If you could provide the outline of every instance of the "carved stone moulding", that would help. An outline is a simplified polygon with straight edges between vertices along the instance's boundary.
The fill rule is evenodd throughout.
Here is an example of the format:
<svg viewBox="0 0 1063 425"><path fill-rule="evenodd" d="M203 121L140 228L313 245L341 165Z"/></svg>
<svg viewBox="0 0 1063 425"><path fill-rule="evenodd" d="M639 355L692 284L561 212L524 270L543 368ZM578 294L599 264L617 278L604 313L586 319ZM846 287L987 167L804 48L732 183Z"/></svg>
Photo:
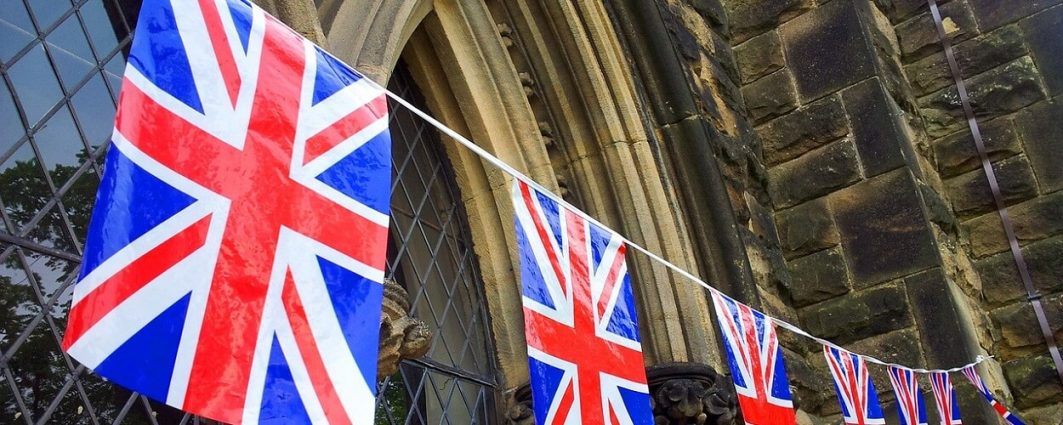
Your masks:
<svg viewBox="0 0 1063 425"><path fill-rule="evenodd" d="M738 412L737 397L732 383L729 378L716 372L712 367L703 364L682 362L684 363L665 363L648 367L647 372L648 383L655 424L660 425L733 425Z"/></svg>

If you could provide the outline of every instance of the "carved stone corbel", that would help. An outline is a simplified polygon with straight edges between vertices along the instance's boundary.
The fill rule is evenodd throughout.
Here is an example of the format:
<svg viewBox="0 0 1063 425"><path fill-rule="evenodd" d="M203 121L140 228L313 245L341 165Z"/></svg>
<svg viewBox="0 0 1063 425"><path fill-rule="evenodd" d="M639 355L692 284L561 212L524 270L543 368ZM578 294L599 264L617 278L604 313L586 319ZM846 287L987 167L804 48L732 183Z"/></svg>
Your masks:
<svg viewBox="0 0 1063 425"><path fill-rule="evenodd" d="M730 379L717 373L712 367L703 364L686 362L655 365L647 368L647 376L655 425L734 425L737 414L737 397Z"/></svg>
<svg viewBox="0 0 1063 425"><path fill-rule="evenodd" d="M510 425L532 425L535 423L534 416L534 412L532 408L532 394L530 384L524 384L517 388L514 392L506 413L506 423Z"/></svg>
<svg viewBox="0 0 1063 425"><path fill-rule="evenodd" d="M399 284L391 279L385 279L384 284L384 290L380 328L380 333L377 376L378 380L397 372L399 363L404 359L412 359L424 356L429 350L432 334L424 322L409 315L410 307L407 291Z"/></svg>

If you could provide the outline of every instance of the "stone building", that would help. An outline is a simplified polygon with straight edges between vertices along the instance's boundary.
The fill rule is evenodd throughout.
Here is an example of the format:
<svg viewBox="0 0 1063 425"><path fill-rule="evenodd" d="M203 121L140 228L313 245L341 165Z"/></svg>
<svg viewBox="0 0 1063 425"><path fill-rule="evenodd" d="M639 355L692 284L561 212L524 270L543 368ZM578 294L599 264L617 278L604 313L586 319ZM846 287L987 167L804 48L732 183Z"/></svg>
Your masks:
<svg viewBox="0 0 1063 425"><path fill-rule="evenodd" d="M260 5L341 58L626 236L716 285L735 298L856 351L915 366L954 367L983 354L995 356L982 370L992 391L1032 424L1063 422L1063 389L1016 268L926 1L917 0L257 0ZM114 111L114 104L138 2L109 0L5 0L0 3L0 201L3 205L0 250L0 423L181 423L183 414L105 382L60 352L59 344ZM528 423L528 375L507 177L393 104L395 183L387 328L382 343L392 374L381 378L377 423ZM941 0L941 13L1021 247L1056 340L1063 336L1063 67L1063 0ZM641 255L630 254L651 386L695 399L656 398L662 423L692 423L703 412L712 420L729 415L726 390L713 399L716 371L724 373L706 292ZM781 331L800 423L839 423L839 410L819 346ZM999 421L969 385L955 377L965 424L990 424ZM885 371L873 369L886 413L895 415Z"/></svg>

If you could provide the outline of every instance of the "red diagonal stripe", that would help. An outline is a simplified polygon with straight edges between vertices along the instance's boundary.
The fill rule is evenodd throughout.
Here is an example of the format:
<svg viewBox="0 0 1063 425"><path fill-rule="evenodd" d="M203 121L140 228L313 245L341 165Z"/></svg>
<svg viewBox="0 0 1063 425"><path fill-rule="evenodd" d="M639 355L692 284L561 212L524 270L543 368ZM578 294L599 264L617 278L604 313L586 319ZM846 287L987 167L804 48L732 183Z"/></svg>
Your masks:
<svg viewBox="0 0 1063 425"><path fill-rule="evenodd" d="M119 305L150 282L201 247L205 242L212 215L208 215L138 258L97 287L72 308L63 342L63 348L67 349L72 345L90 328Z"/></svg>
<svg viewBox="0 0 1063 425"><path fill-rule="evenodd" d="M131 144L162 165L217 193L230 175L224 169L240 165L242 158L242 152L216 138L200 128L186 121L159 104L128 79L124 79L116 119L116 128Z"/></svg>
<svg viewBox="0 0 1063 425"><path fill-rule="evenodd" d="M387 106L386 97L382 94L357 109L307 140L304 161L304 165L356 134L369 125L387 115Z"/></svg>
<svg viewBox="0 0 1063 425"><path fill-rule="evenodd" d="M282 293L282 298L301 357L305 365L318 399L330 424L350 424L351 421L343 407L330 376L327 371L313 335L308 319L290 271L287 274Z"/></svg>
<svg viewBox="0 0 1063 425"><path fill-rule="evenodd" d="M198 0L202 11L215 56L218 60L223 80L231 103L235 106L241 82L241 78L227 37L225 33L220 12L212 0Z"/></svg>

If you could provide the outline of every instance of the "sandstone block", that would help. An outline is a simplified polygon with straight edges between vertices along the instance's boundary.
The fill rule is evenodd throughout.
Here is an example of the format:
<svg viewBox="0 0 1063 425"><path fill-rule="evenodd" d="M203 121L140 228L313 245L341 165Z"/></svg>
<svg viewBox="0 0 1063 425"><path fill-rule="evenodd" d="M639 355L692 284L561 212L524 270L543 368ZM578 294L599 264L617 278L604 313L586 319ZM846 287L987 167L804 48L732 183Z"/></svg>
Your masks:
<svg viewBox="0 0 1063 425"><path fill-rule="evenodd" d="M867 34L855 3L851 1L839 1L828 3L798 17L783 25L780 30L789 63L789 68L794 75L797 88L802 100L806 102L818 98L871 76L875 73L873 52L868 43Z"/></svg>
<svg viewBox="0 0 1063 425"><path fill-rule="evenodd" d="M922 340L927 364L963 364L975 355L966 348L970 332L962 328L972 326L969 322L964 321L955 304L949 286L952 285L939 266L905 278L904 281L910 307Z"/></svg>
<svg viewBox="0 0 1063 425"><path fill-rule="evenodd" d="M1010 250L976 261L975 266L982 280L984 298L991 305L999 305L1025 298L1025 292ZM1063 259L1063 236L1057 236L1052 238L1032 243L1021 248L1025 260L1028 266L1035 288L1042 293L1053 293L1063 289Z"/></svg>
<svg viewBox="0 0 1063 425"><path fill-rule="evenodd" d="M1018 115L1016 122L1023 140L1024 147L1038 181L1039 186L1043 192L1048 192L1063 189L1063 96L1058 98L1029 107Z"/></svg>
<svg viewBox="0 0 1063 425"><path fill-rule="evenodd" d="M762 141L764 161L770 165L782 163L843 136L849 132L841 102L837 97L830 97L818 101L766 124L756 130Z"/></svg>
<svg viewBox="0 0 1063 425"><path fill-rule="evenodd" d="M1039 197L1008 208L1008 212L1016 235L1021 245L1063 233L1063 192L1057 192L1050 195ZM980 257L1007 250L1008 244L998 213L991 212L970 220L963 224L963 228L970 242L971 249L975 255Z"/></svg>
<svg viewBox="0 0 1063 425"><path fill-rule="evenodd" d="M983 172L981 168L950 179L945 182L946 190L952 202L954 212L961 217L969 217L996 210L989 184ZM1014 204L1033 197L1037 195L1036 180L1025 155L1018 155L993 163L993 169L998 181L1001 194L1006 205Z"/></svg>
<svg viewBox="0 0 1063 425"><path fill-rule="evenodd" d="M1045 354L1011 361L1002 364L1003 371L1015 398L1016 407L1023 408L1055 402L1063 401L1063 386L1060 382L1052 360L1046 352Z"/></svg>
<svg viewBox="0 0 1063 425"><path fill-rule="evenodd" d="M974 138L967 128L933 142L933 148L939 172L945 177L949 177L980 168L981 161L976 148ZM1006 117L984 122L979 121L979 127L989 158L995 161L1022 153L1022 148L1012 120Z"/></svg>
<svg viewBox="0 0 1063 425"><path fill-rule="evenodd" d="M776 31L770 31L746 41L733 49L735 61L743 84L747 84L773 72L785 66L785 62L780 38Z"/></svg>
<svg viewBox="0 0 1063 425"><path fill-rule="evenodd" d="M801 307L829 299L849 291L848 280L849 280L844 259L838 248L825 250L792 260L788 262L792 281L790 291L795 306Z"/></svg>
<svg viewBox="0 0 1063 425"><path fill-rule="evenodd" d="M962 75L967 77L976 75L1025 55L1027 51L1023 41L1023 35L1016 26L1008 26L955 45L954 50L956 61ZM950 69L943 52L937 52L905 67L914 94L921 96L954 84Z"/></svg>
<svg viewBox="0 0 1063 425"><path fill-rule="evenodd" d="M734 43L740 43L780 23L809 9L813 5L813 0L775 0L767 2L756 0L726 0L724 4L730 24L732 39Z"/></svg>
<svg viewBox="0 0 1063 425"><path fill-rule="evenodd" d="M896 285L886 285L856 292L801 309L799 315L807 330L813 334L840 344L845 344L909 326L913 323L903 289Z"/></svg>
<svg viewBox="0 0 1063 425"><path fill-rule="evenodd" d="M905 133L901 128L903 124L900 120L902 112L877 79L868 79L842 92L842 98L852 126L853 139L860 157L866 176L873 176L904 165L906 156L914 159L915 153Z"/></svg>
<svg viewBox="0 0 1063 425"><path fill-rule="evenodd" d="M1040 328L1032 305L1024 301L1020 301L991 311L990 315L995 325L999 328L1004 345L1009 348L1044 347L1044 339L1040 332L1035 330ZM1057 339L1063 336L1063 294L1043 298L1042 303L1048 323Z"/></svg>
<svg viewBox="0 0 1063 425"><path fill-rule="evenodd" d="M1060 32L1063 27L1063 7L1054 7L1023 21L1020 25L1041 72L1049 91L1054 95L1063 94L1063 44L1060 40Z"/></svg>
<svg viewBox="0 0 1063 425"><path fill-rule="evenodd" d="M776 224L779 230L780 244L787 258L791 258L807 254L837 245L839 241L839 233L830 213L828 204L825 198L819 198L778 213L776 217Z"/></svg>
<svg viewBox="0 0 1063 425"><path fill-rule="evenodd" d="M864 287L913 273L940 263L927 219L924 215L918 188L906 167L876 177L832 194L829 199L840 233L844 253L856 288Z"/></svg>
<svg viewBox="0 0 1063 425"><path fill-rule="evenodd" d="M860 171L856 152L850 140L842 140L811 152L795 160L776 166L769 170L768 190L777 208L792 206L807 200L819 197L860 179Z"/></svg>
<svg viewBox="0 0 1063 425"><path fill-rule="evenodd" d="M753 121L758 123L784 114L796 108L797 104L796 93L788 73L784 70L780 70L743 87L741 91L747 108Z"/></svg>
<svg viewBox="0 0 1063 425"><path fill-rule="evenodd" d="M993 29L1063 2L1059 0L1035 0L1013 1L987 0L969 0L980 27L985 31Z"/></svg>
<svg viewBox="0 0 1063 425"><path fill-rule="evenodd" d="M896 31L902 53L908 62L913 60L942 51L935 23L927 7L925 12L897 26ZM960 41L968 39L977 35L977 29L974 17L966 1L956 0L940 6L940 10L946 33L954 44Z"/></svg>
<svg viewBox="0 0 1063 425"><path fill-rule="evenodd" d="M973 109L980 118L985 119L1016 111L1045 97L1039 82L1040 77L1032 60L1027 55L1021 58L969 79L965 80ZM935 138L965 128L966 121L959 96L955 86L951 86L919 99L922 113L926 121L928 133Z"/></svg>
<svg viewBox="0 0 1063 425"><path fill-rule="evenodd" d="M898 23L922 10L926 10L928 6L926 1L918 0L874 0L874 2L881 11L889 18L891 22Z"/></svg>

